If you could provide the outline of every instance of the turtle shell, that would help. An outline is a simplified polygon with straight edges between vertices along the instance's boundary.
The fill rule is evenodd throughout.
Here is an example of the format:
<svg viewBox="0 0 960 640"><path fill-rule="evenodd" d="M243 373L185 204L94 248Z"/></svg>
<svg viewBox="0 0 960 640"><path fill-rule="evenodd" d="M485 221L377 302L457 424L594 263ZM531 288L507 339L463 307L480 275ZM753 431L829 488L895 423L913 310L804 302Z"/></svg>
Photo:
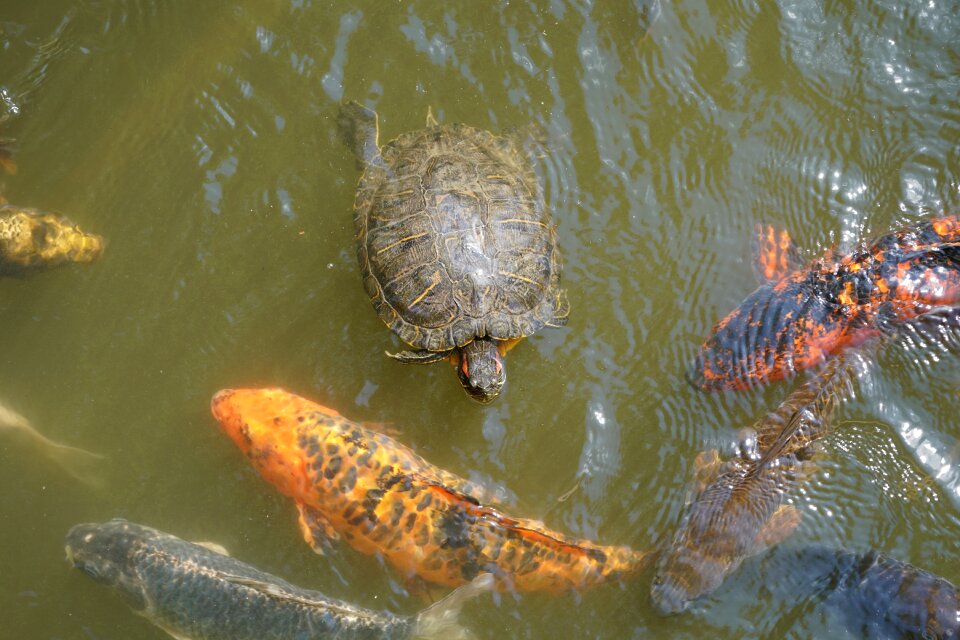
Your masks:
<svg viewBox="0 0 960 640"><path fill-rule="evenodd" d="M366 290L381 319L404 341L421 350L442 351L465 345L480 336L504 340L528 336L546 324L559 325L566 321L568 307L565 294L559 287L561 264L555 229L544 207L542 191L526 157L513 140L464 125L434 126L405 134L380 148L380 158L368 164L358 186L355 208L357 252Z"/></svg>

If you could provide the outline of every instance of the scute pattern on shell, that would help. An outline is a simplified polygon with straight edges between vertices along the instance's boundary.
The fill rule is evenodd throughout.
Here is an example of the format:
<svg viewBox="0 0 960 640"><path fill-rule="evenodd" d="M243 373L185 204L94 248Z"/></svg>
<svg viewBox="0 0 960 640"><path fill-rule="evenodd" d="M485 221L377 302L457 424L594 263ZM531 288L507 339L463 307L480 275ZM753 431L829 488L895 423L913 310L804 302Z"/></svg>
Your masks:
<svg viewBox="0 0 960 640"><path fill-rule="evenodd" d="M500 340L523 337L567 314L568 303L559 283L561 264L554 227L545 209L541 188L526 158L510 139L464 125L437 126L404 134L381 148L382 163L369 164L359 183L355 207L357 250L366 290L381 319L406 342L422 350L441 351L464 345L485 335Z"/></svg>

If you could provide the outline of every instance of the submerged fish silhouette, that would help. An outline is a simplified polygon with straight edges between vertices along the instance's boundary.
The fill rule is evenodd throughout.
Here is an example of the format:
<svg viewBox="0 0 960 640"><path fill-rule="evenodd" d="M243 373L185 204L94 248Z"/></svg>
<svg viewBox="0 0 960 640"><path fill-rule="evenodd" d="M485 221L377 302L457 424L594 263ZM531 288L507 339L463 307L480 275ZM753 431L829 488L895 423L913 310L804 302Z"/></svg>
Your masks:
<svg viewBox="0 0 960 640"><path fill-rule="evenodd" d="M929 220L881 237L844 255L828 254L802 267L788 235L769 226L757 225L755 271L765 283L748 296L735 310L717 323L701 347L688 377L693 385L706 390L741 389L788 377L795 372L816 365L829 356L880 333L888 323L910 320L939 307L960 304L960 221L955 215Z"/></svg>
<svg viewBox="0 0 960 640"><path fill-rule="evenodd" d="M0 208L0 273L10 274L40 267L52 267L66 262L89 263L101 256L104 246L102 237L84 232L67 219L60 216L4 204Z"/></svg>
<svg viewBox="0 0 960 640"><path fill-rule="evenodd" d="M319 553L334 539L342 538L361 553L380 554L406 576L418 576L430 582L454 586L464 583L487 571L500 578L501 587L521 591L578 589L621 577L643 568L650 556L622 546L601 546L585 540L573 539L545 527L542 523L507 516L480 502L486 497L481 487L437 467L390 438L351 421L332 410L280 389L222 390L212 398L212 412L221 425L264 478L297 502L305 537Z"/></svg>
<svg viewBox="0 0 960 640"><path fill-rule="evenodd" d="M874 550L859 552L816 545L800 548L789 557L790 566L782 568L803 577L813 576L812 584L800 596L823 601L824 605L839 611L846 624L865 638L910 638L936 640L960 638L960 600L955 586L945 579L915 566L895 559Z"/></svg>
<svg viewBox="0 0 960 640"><path fill-rule="evenodd" d="M4 432L24 438L43 455L56 463L74 478L92 486L101 486L103 482L102 456L85 450L55 442L39 433L26 418L0 403L0 432Z"/></svg>

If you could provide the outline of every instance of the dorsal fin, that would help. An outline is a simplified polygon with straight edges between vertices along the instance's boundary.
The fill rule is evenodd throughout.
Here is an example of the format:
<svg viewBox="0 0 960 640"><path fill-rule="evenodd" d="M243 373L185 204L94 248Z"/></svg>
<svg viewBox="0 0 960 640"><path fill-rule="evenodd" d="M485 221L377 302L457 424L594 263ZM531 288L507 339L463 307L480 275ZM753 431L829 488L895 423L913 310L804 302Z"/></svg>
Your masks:
<svg viewBox="0 0 960 640"><path fill-rule="evenodd" d="M511 518L493 508L482 505L473 497L441 484L428 481L428 489L450 502L456 503L458 507L466 511L471 515L489 520L500 526L515 532L528 541L535 541L557 549L562 549L567 552L584 556L591 556L602 561L604 554L599 548L595 549L582 546L574 541L570 541L557 536L561 535L550 531L538 523L527 520Z"/></svg>
<svg viewBox="0 0 960 640"><path fill-rule="evenodd" d="M788 232L777 228L770 224L756 223L752 243L753 265L755 275L761 284L776 282L783 279L792 272L800 269L803 265L803 261Z"/></svg>

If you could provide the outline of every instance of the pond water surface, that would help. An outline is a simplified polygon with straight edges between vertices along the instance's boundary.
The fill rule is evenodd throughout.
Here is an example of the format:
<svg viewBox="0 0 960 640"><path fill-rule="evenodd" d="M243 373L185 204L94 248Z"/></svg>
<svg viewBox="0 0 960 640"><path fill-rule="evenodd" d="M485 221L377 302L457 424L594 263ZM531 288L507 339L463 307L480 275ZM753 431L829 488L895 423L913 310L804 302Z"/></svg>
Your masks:
<svg viewBox="0 0 960 640"><path fill-rule="evenodd" d="M317 557L301 539L292 503L262 481L209 416L209 398L224 386L284 386L357 420L390 424L415 451L450 471L501 485L513 496L507 512L536 519L571 535L647 549L677 524L696 452L711 447L729 450L739 429L775 407L796 384L790 380L745 393L702 394L684 382L686 368L710 327L754 288L749 238L758 220L786 227L809 258L960 207L960 15L955 2L683 0L666 4L649 27L649 3L548 1L503 3L119 0L5 2L0 10L0 83L7 99L2 135L13 138L18 173L1 177L4 197L14 203L63 213L110 241L102 261L0 281L0 397L51 438L103 454L101 487L86 487L14 440L0 439L0 605L3 637L104 640L167 637L63 561L63 536L76 522L125 517L193 540L215 540L243 560L294 582L361 605L409 613L426 605L393 570L346 547ZM460 122L495 131L534 122L546 129L552 151L536 165L559 232L572 311L567 328L541 331L508 355L508 387L492 406L469 402L448 366L406 367L382 356L400 344L375 316L363 291L354 252L351 210L359 170L335 132L338 103L351 98L378 109L383 140L422 126L429 107L441 122ZM462 618L482 638L857 638L814 600L783 587L787 546L813 542L859 550L872 548L960 581L960 471L958 467L960 348L904 339L884 349L853 397L841 403L817 480L800 499L804 520L788 544L745 564L720 590L684 615L661 619L648 603L651 574L573 595L503 595L470 603Z"/></svg>

